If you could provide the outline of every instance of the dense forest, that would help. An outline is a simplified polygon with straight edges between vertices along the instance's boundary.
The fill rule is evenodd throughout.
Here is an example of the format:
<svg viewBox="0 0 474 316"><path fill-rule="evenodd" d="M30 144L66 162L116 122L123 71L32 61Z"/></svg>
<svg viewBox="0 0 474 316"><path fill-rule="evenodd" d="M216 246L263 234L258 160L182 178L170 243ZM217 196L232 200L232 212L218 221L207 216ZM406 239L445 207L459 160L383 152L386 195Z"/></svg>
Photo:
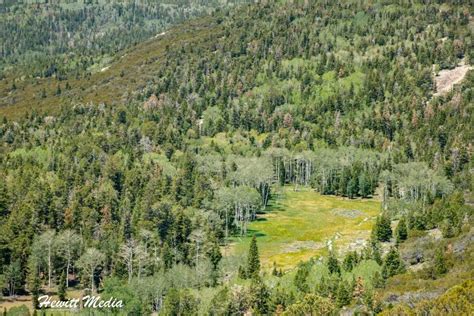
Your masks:
<svg viewBox="0 0 474 316"><path fill-rule="evenodd" d="M242 1L226 1L224 5L217 1L170 0L166 1L135 1L131 2L115 1L62 1L31 1L9 2L0 6L0 36L2 40L0 47L0 78L12 73L17 76L40 77L53 77L64 80L70 77L82 77L98 71L114 58L118 52L159 34L171 25L179 23L196 16L207 14L219 8L226 8Z"/></svg>
<svg viewBox="0 0 474 316"><path fill-rule="evenodd" d="M103 102L85 102L71 94L58 111L35 111L35 107L21 118L0 117L0 299L29 294L32 308L39 308L38 296L52 292L65 300L74 289L124 300L124 308L113 312L131 315L270 315L333 315L345 312L364 315L457 315L473 313L472 220L472 163L474 74L472 70L447 93L437 93L436 78L440 71L474 64L472 5L461 1L317 1L266 1L218 10L220 1L171 1L173 5L144 1L130 3L1 5L1 68L10 84L12 76L53 77L61 95L71 77L86 77L108 57L115 60L110 69L121 67L116 53L145 40L158 43L165 57L158 60L140 60L141 84L137 87L127 71L119 76L134 89L127 97L118 94ZM293 270L282 270L277 263L269 270L260 263L257 235L247 227L269 209L277 191L288 187L296 191L304 188L345 199L380 199L381 209L365 247L348 253L328 248L327 255L296 264ZM173 45L151 37L180 21L207 12L208 16L183 25L182 33L192 35ZM226 253L236 237L253 237L244 259ZM427 294L408 301L399 298L416 282L424 284ZM97 95L109 88L106 83L92 87ZM434 245L425 240L434 232L441 233ZM387 294L398 293L397 301Z"/></svg>

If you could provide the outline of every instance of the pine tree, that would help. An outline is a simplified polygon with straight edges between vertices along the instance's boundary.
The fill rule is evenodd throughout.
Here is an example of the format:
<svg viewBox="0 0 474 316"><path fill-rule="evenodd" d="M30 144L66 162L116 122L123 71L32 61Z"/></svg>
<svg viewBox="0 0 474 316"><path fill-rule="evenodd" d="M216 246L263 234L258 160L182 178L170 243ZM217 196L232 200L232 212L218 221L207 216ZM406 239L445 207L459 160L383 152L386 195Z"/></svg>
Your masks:
<svg viewBox="0 0 474 316"><path fill-rule="evenodd" d="M353 251L355 252L348 252L345 257L343 261L343 266L344 270L349 272L357 265L358 261L358 257L357 252Z"/></svg>
<svg viewBox="0 0 474 316"><path fill-rule="evenodd" d="M361 172L360 176L359 177L359 187L360 195L363 197L367 197L372 194L372 189L370 181L370 179L365 172Z"/></svg>
<svg viewBox="0 0 474 316"><path fill-rule="evenodd" d="M327 264L329 271L331 274L335 273L340 274L340 268L338 260L333 252L332 251L329 255Z"/></svg>
<svg viewBox="0 0 474 316"><path fill-rule="evenodd" d="M35 270L33 278L33 282L31 291L32 295L32 299L33 309L35 310L39 308L39 297L41 285L40 279L37 272Z"/></svg>
<svg viewBox="0 0 474 316"><path fill-rule="evenodd" d="M443 247L441 247L436 249L434 259L434 272L436 276L440 276L448 272L448 269L444 253L444 251Z"/></svg>
<svg viewBox="0 0 474 316"><path fill-rule="evenodd" d="M162 261L163 259L165 269L169 269L172 267L174 258L171 250L167 242L165 242L162 249Z"/></svg>
<svg viewBox="0 0 474 316"><path fill-rule="evenodd" d="M336 302L339 308L350 304L352 296L351 291L349 291L349 286L346 281L340 281L339 284L337 291L336 298Z"/></svg>
<svg viewBox="0 0 474 316"><path fill-rule="evenodd" d="M58 287L58 292L59 300L64 301L66 300L66 274L63 272L61 275L61 276Z"/></svg>
<svg viewBox="0 0 474 316"><path fill-rule="evenodd" d="M222 256L217 240L214 240L211 245L211 246L208 251L207 254L212 265L212 277L213 285L217 283L218 276L219 264L222 258Z"/></svg>
<svg viewBox="0 0 474 316"><path fill-rule="evenodd" d="M397 244L398 244L406 240L408 236L406 221L405 217L402 217L399 222L396 229L396 240Z"/></svg>
<svg viewBox="0 0 474 316"><path fill-rule="evenodd" d="M376 222L372 230L372 240L375 241L386 242L390 241L392 235L391 222L388 216L384 214L379 217L377 217Z"/></svg>
<svg viewBox="0 0 474 316"><path fill-rule="evenodd" d="M379 271L376 271L373 276L372 279L372 283L375 288L383 288L385 285L385 280L382 275Z"/></svg>
<svg viewBox="0 0 474 316"><path fill-rule="evenodd" d="M258 249L257 245L256 236L254 235L251 241L248 255L247 270L247 276L250 277L258 276L258 275L260 271L260 261Z"/></svg>
<svg viewBox="0 0 474 316"><path fill-rule="evenodd" d="M273 262L273 266L272 273L273 276L278 276L278 271L277 267L276 262Z"/></svg>
<svg viewBox="0 0 474 316"><path fill-rule="evenodd" d="M5 182L4 180L0 181L0 218L6 218L6 217L8 213L9 201L8 194ZM0 175L0 177L3 177L3 175Z"/></svg>
<svg viewBox="0 0 474 316"><path fill-rule="evenodd" d="M284 164L282 159L280 159L279 162L279 173L278 178L280 186L284 186L285 184L286 172Z"/></svg>
<svg viewBox="0 0 474 316"><path fill-rule="evenodd" d="M239 264L238 273L238 277L241 279L247 279L247 273L245 268L240 265Z"/></svg>
<svg viewBox="0 0 474 316"><path fill-rule="evenodd" d="M380 245L378 245L377 243L373 246L372 251L373 249L373 260L374 260L380 265L384 264L383 263L382 255L380 249Z"/></svg>
<svg viewBox="0 0 474 316"><path fill-rule="evenodd" d="M251 284L249 290L249 294L251 302L251 305L254 311L259 315L267 315L269 310L269 306L268 305L270 297L270 293L268 289L261 278L258 275L252 278Z"/></svg>
<svg viewBox="0 0 474 316"><path fill-rule="evenodd" d="M307 281L311 266L307 263L299 263L297 271L294 280L294 284L297 289L302 292L305 293L309 291L309 287Z"/></svg>
<svg viewBox="0 0 474 316"><path fill-rule="evenodd" d="M397 249L395 247L391 247L390 251L387 254L384 261L382 273L383 277L386 279L397 274L403 273L405 270L404 264Z"/></svg>

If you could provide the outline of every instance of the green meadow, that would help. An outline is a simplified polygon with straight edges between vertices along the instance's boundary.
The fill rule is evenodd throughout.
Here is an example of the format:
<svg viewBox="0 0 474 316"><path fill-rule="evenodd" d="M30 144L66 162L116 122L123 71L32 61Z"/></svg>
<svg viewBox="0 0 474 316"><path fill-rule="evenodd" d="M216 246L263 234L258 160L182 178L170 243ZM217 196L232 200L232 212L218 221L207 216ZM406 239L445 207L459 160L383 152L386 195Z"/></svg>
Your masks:
<svg viewBox="0 0 474 316"><path fill-rule="evenodd" d="M270 204L264 213L258 215L258 219L250 224L247 237L235 237L231 246L232 252L237 255L245 255L251 238L255 233L257 237L259 250L263 267L270 268L274 262L283 269L290 269L302 261L322 255L326 255L329 246L341 253L349 250L360 249L368 237L375 218L380 212L380 202L375 199L351 199L333 196L322 195L308 188L299 188L295 192L293 187L287 186L276 193Z"/></svg>

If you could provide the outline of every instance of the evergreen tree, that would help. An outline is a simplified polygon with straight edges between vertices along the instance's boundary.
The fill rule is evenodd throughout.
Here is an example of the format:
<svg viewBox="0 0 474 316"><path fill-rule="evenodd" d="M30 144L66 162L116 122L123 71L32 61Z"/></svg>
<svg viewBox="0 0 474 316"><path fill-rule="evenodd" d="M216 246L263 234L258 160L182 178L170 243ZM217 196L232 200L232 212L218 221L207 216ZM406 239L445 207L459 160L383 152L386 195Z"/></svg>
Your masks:
<svg viewBox="0 0 474 316"><path fill-rule="evenodd" d="M406 240L408 236L406 221L405 217L402 217L399 222L396 229L396 240L397 244L398 244Z"/></svg>
<svg viewBox="0 0 474 316"><path fill-rule="evenodd" d="M385 258L384 263L382 269L382 274L385 279L386 279L397 274L399 274L405 272L405 267L403 262L398 251L395 247L391 247Z"/></svg>
<svg viewBox="0 0 474 316"><path fill-rule="evenodd" d="M339 284L337 291L336 298L336 302L338 307L342 307L350 304L352 297L352 291L349 290L349 286L346 281L340 281Z"/></svg>
<svg viewBox="0 0 474 316"><path fill-rule="evenodd" d="M245 268L240 265L239 264L238 273L238 277L241 279L247 279L247 272Z"/></svg>
<svg viewBox="0 0 474 316"><path fill-rule="evenodd" d="M311 267L309 263L300 263L297 270L296 274L294 278L294 284L296 288L300 291L306 294L309 290L309 286L307 282L307 278L308 278Z"/></svg>
<svg viewBox="0 0 474 316"><path fill-rule="evenodd" d="M371 259L375 260L380 266L381 264L382 266L383 262L382 256L380 248L380 243L377 241L371 243Z"/></svg>
<svg viewBox="0 0 474 316"><path fill-rule="evenodd" d="M249 289L249 293L252 307L255 312L259 315L264 315L268 314L269 306L270 293L263 281L258 275L252 278L251 284Z"/></svg>
<svg viewBox="0 0 474 316"><path fill-rule="evenodd" d="M161 251L162 253L162 259L164 264L164 268L166 269L170 269L172 267L174 260L173 254L167 242L165 242Z"/></svg>
<svg viewBox="0 0 474 316"><path fill-rule="evenodd" d="M258 249L257 244L256 236L254 235L251 241L248 254L247 271L247 276L250 277L258 276L258 275L260 271L260 261Z"/></svg>
<svg viewBox="0 0 474 316"><path fill-rule="evenodd" d="M359 177L359 192L361 196L365 198L372 194L372 189L370 181L370 179L365 172L362 172Z"/></svg>
<svg viewBox="0 0 474 316"><path fill-rule="evenodd" d="M279 173L278 178L280 186L284 186L285 184L286 172L285 167L283 161L283 159L280 159L279 162Z"/></svg>
<svg viewBox="0 0 474 316"><path fill-rule="evenodd" d="M391 222L389 218L386 214L382 214L381 216L377 217L376 222L372 230L372 240L375 241L386 242L390 241L392 235Z"/></svg>
<svg viewBox="0 0 474 316"><path fill-rule="evenodd" d="M379 271L376 271L373 276L372 279L372 283L375 288L383 288L385 285L385 280L382 275Z"/></svg>
<svg viewBox="0 0 474 316"><path fill-rule="evenodd" d="M436 276L440 276L448 272L448 267L447 265L443 247L440 247L436 249L434 259L434 273Z"/></svg>
<svg viewBox="0 0 474 316"><path fill-rule="evenodd" d="M5 181L1 180L3 181L0 181L0 218L6 218L7 214L8 216L8 212L9 202L8 193ZM3 179L4 176L0 174L0 176Z"/></svg>
<svg viewBox="0 0 474 316"><path fill-rule="evenodd" d="M212 265L212 281L214 285L217 284L219 265L219 264L222 258L222 255L218 244L217 241L213 241L207 253L208 256Z"/></svg>
<svg viewBox="0 0 474 316"><path fill-rule="evenodd" d="M63 272L61 275L61 276L58 287L58 292L59 300L64 301L66 300L66 290L67 292L66 285L66 274Z"/></svg>
<svg viewBox="0 0 474 316"><path fill-rule="evenodd" d="M327 267L328 267L330 273L332 274L337 273L335 274L340 274L341 271L340 270L339 262L337 258L334 253L335 252L330 252L327 263Z"/></svg>
<svg viewBox="0 0 474 316"><path fill-rule="evenodd" d="M33 282L31 291L32 297L32 302L34 311L35 310L39 308L39 297L41 285L41 282L38 274L37 271L34 271Z"/></svg>
<svg viewBox="0 0 474 316"><path fill-rule="evenodd" d="M273 276L278 276L278 272L276 262L273 262L273 266L272 273Z"/></svg>
<svg viewBox="0 0 474 316"><path fill-rule="evenodd" d="M358 261L358 257L357 252L353 251L355 252L348 252L345 257L343 261L343 266L344 270L349 272L357 265Z"/></svg>

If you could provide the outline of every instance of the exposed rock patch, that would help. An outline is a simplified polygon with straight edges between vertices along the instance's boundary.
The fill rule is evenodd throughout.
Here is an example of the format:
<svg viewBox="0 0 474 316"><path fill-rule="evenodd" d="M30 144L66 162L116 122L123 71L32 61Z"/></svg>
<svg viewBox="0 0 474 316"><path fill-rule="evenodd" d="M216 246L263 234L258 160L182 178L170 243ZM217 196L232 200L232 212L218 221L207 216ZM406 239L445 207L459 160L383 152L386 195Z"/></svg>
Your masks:
<svg viewBox="0 0 474 316"><path fill-rule="evenodd" d="M459 66L453 69L447 70L441 70L435 78L436 90L435 96L442 95L448 93L452 89L454 85L459 83L462 81L469 70L473 69L473 67L469 65L465 65L463 61Z"/></svg>

